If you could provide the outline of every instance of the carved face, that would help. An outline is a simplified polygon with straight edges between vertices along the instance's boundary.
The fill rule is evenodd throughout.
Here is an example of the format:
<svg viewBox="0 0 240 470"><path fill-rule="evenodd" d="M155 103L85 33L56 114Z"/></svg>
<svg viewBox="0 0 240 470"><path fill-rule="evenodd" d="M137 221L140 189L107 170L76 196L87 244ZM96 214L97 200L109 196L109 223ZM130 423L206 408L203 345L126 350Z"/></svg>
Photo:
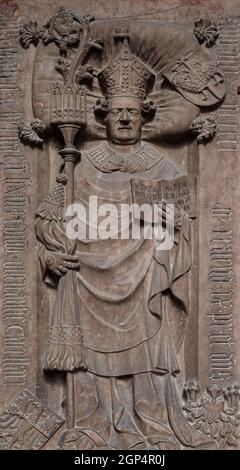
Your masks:
<svg viewBox="0 0 240 470"><path fill-rule="evenodd" d="M108 136L111 141L115 143L124 144L132 144L136 143L140 140L141 136L142 119L141 108L141 101L133 97L115 97L110 100L109 105L108 114L106 120L107 130Z"/></svg>

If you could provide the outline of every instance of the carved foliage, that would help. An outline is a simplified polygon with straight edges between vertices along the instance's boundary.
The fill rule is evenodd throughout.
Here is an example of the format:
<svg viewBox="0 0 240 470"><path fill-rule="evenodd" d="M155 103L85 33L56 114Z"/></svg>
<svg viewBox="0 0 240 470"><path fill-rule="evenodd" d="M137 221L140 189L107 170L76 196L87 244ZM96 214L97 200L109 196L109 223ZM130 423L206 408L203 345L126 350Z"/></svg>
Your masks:
<svg viewBox="0 0 240 470"><path fill-rule="evenodd" d="M183 408L186 413L186 417L194 429L198 430L214 439L218 448L223 449L235 447L240 436L240 428L239 430L240 418L239 402L240 394L240 388L239 384L232 384L222 388L215 384L208 386L206 392L204 392L198 400L198 396L200 389L200 385L196 380L192 380L185 384L184 391L185 404Z"/></svg>
<svg viewBox="0 0 240 470"><path fill-rule="evenodd" d="M198 39L199 43L204 45L207 47L212 47L216 42L219 36L219 32L216 24L207 19L200 19L194 23L194 28L193 32L197 39Z"/></svg>
<svg viewBox="0 0 240 470"><path fill-rule="evenodd" d="M20 42L22 46L26 49L29 48L32 43L36 46L37 46L42 37L43 32L43 28L39 27L36 21L30 21L30 22L23 25L20 29Z"/></svg>
<svg viewBox="0 0 240 470"><path fill-rule="evenodd" d="M0 449L5 449L21 450L19 449L35 450L40 449L63 423L63 419L57 415L44 405L42 403L39 399L27 390L23 390L17 398L11 403L9 407L0 417Z"/></svg>
<svg viewBox="0 0 240 470"><path fill-rule="evenodd" d="M72 63L60 58L56 69L61 73L64 78L64 82L75 82L80 83L87 82L88 84L92 82L94 72L93 67L83 64L92 48L102 50L102 41L91 39L89 35L90 31L90 23L94 20L94 16L88 15L81 17L74 12L67 8L62 7L57 14L51 17L45 26L40 27L36 21L31 21L22 26L20 32L20 43L24 48L28 48L33 43L36 47L42 39L43 44L55 43L58 48L62 56L67 56L68 48L77 47L77 51ZM76 74L74 79L75 72Z"/></svg>
<svg viewBox="0 0 240 470"><path fill-rule="evenodd" d="M47 43L54 42L59 48L61 53L67 53L67 48L79 44L80 36L82 32L82 23L85 19L80 17L69 9L61 7L58 14L50 18L45 27L42 37L44 44L49 44ZM89 22L94 18L89 17Z"/></svg>
<svg viewBox="0 0 240 470"><path fill-rule="evenodd" d="M19 137L22 142L26 144L32 145L41 146L46 137L46 127L44 123L39 119L34 119L30 124L26 124L20 125L18 130L19 132Z"/></svg>
<svg viewBox="0 0 240 470"><path fill-rule="evenodd" d="M81 17L69 9L62 7L56 15L52 16L44 27L39 27L36 21L31 21L27 24L23 25L20 31L20 42L24 48L28 48L32 42L36 47L41 39L44 45L54 43L58 46L60 53L55 69L62 75L64 83L54 83L51 89L51 99L52 121L55 123L60 121L71 122L77 120L83 125L85 124L86 114L86 107L85 90L81 84L91 85L94 77L97 73L92 66L87 64L88 57L91 49L102 50L102 41L90 39L90 23L94 20L93 16L88 15ZM44 134L44 124L38 120L34 120L30 125L26 124L19 127L19 136L22 141L27 144L40 146L43 142ZM67 50L72 47L76 48L71 60L67 60Z"/></svg>
<svg viewBox="0 0 240 470"><path fill-rule="evenodd" d="M204 143L204 144L213 139L216 133L216 123L214 118L210 116L201 116L194 119L190 127L190 131L195 135L197 136L197 141L200 145L200 143Z"/></svg>
<svg viewBox="0 0 240 470"><path fill-rule="evenodd" d="M82 30L82 23L91 21L95 18L89 16L81 18L69 9L62 7L57 14L50 18L46 25L44 27L40 27L36 21L31 21L23 25L20 31L20 41L23 47L28 48L32 44L37 45L41 39L45 45L54 42L59 48L61 53L66 53L68 47L78 44Z"/></svg>

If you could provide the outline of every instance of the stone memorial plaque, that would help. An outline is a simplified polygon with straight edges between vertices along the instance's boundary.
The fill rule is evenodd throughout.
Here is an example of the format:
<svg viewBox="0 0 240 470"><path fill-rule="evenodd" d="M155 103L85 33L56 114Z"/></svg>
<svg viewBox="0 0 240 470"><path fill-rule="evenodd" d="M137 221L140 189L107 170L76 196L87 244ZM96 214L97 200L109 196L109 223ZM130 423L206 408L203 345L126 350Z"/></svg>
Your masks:
<svg viewBox="0 0 240 470"><path fill-rule="evenodd" d="M191 2L186 0L97 1L72 0L66 1L0 0L0 212L1 218L0 241L0 449L151 450L240 449L240 341L237 333L240 327L239 305L240 261L239 239L240 233L240 103L240 6L238 0L202 0ZM151 229L155 222L145 225L143 206L157 207L160 232Z"/></svg>

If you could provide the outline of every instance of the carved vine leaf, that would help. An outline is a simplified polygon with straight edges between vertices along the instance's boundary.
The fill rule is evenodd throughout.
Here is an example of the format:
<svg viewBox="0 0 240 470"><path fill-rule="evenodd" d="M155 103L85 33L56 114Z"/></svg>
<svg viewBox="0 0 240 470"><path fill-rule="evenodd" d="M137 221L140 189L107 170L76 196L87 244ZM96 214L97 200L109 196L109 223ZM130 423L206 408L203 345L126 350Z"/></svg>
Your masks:
<svg viewBox="0 0 240 470"><path fill-rule="evenodd" d="M205 144L214 138L214 137L216 133L216 123L214 118L209 116L201 116L194 119L190 127L190 132L196 136L198 144Z"/></svg>
<svg viewBox="0 0 240 470"><path fill-rule="evenodd" d="M207 19L200 19L194 23L194 28L193 32L197 39L198 39L199 43L204 45L207 47L212 47L216 42L219 36L219 33L218 28L216 24Z"/></svg>
<svg viewBox="0 0 240 470"><path fill-rule="evenodd" d="M44 123L39 119L35 119L29 124L25 124L25 123L19 126L18 130L19 134L19 137L22 142L26 144L40 146L42 145L46 137L46 133L47 129Z"/></svg>
<svg viewBox="0 0 240 470"><path fill-rule="evenodd" d="M209 436L216 441L217 446L222 449L236 447L240 436L240 413L239 409L240 395L240 388L239 384L231 384L224 388L215 384L208 386L206 391L198 399L200 385L197 381L193 380L185 383L183 394L185 401L183 408L187 419L191 426L204 434Z"/></svg>

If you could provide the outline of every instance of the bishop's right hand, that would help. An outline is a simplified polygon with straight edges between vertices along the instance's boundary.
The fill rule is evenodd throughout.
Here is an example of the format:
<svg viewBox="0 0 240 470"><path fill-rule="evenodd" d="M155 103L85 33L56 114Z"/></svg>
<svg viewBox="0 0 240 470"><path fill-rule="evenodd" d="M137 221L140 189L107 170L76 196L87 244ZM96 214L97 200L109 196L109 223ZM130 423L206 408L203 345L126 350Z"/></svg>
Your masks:
<svg viewBox="0 0 240 470"><path fill-rule="evenodd" d="M51 252L46 257L46 265L49 270L57 276L60 277L67 273L68 270L72 269L77 270L80 268L80 264L79 260L76 256L59 253L55 253Z"/></svg>

